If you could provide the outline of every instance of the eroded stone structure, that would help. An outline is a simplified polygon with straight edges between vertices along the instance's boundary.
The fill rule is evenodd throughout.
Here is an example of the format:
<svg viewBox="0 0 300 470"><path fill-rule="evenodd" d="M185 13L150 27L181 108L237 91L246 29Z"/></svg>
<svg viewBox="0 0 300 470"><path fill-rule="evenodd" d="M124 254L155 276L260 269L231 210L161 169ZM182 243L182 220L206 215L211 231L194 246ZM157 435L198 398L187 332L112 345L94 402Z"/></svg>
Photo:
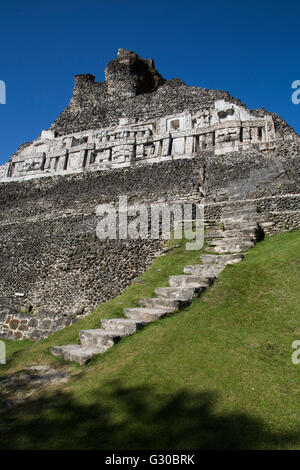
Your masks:
<svg viewBox="0 0 300 470"><path fill-rule="evenodd" d="M262 152L267 152L275 149L279 142L292 140L296 137L294 131L277 116L262 110L250 111L240 102L225 92L188 87L180 80L166 80L155 70L153 59L145 60L133 52L119 49L117 59L109 63L105 72L105 82L94 82L95 77L89 74L76 76L73 95L68 107L53 124L49 130L44 130L36 140L20 148L12 157L8 163L0 167L0 181L4 182L45 176L70 174L79 172L105 170L119 167L162 162L168 160L183 158L192 158L201 152L211 150L217 155L233 152L241 152L253 148Z"/></svg>
<svg viewBox="0 0 300 470"><path fill-rule="evenodd" d="M185 158L192 158L201 152L212 150L216 156L231 152L241 152L253 148L262 152L274 150L279 142L295 138L292 133L284 134L276 133L274 121L271 115L266 115L261 119L250 114L244 107L222 100L217 100L212 108L200 110L194 113L186 112L171 115L151 121L137 122L124 118L120 120L117 126L79 132L62 136L56 136L56 130L43 131L38 139L20 151L1 169L1 182L26 179L44 176L63 175L87 171L95 171L150 163L158 163L169 160Z"/></svg>
<svg viewBox="0 0 300 470"><path fill-rule="evenodd" d="M76 76L73 95L69 104L51 126L34 141L21 146L0 170L0 337L40 339L88 314L100 304L123 292L130 283L140 276L163 248L162 240L120 240L100 241L96 235L96 207L100 204L117 204L120 196L126 195L130 204L141 203L148 204L182 202L204 203L207 222L218 220L225 207L233 211L248 202L258 210L258 222L267 234L300 227L300 138L287 123L275 114L262 109L250 110L226 92L186 86L180 79L165 80L157 71L152 59L144 60L133 52L120 49L117 58L106 66L104 82L95 82L95 77L89 74Z"/></svg>

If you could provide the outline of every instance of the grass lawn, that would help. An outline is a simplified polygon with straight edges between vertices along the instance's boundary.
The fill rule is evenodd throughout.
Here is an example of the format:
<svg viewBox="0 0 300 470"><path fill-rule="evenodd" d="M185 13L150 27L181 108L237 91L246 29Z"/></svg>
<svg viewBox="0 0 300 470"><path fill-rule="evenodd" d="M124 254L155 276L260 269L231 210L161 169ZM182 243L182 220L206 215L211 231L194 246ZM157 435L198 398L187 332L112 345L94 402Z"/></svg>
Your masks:
<svg viewBox="0 0 300 470"><path fill-rule="evenodd" d="M183 246L156 260L142 278L142 283L131 286L124 294L101 306L85 319L39 343L21 342L19 351L12 351L13 345L8 342L8 364L0 367L0 375L6 375L32 364L51 364L59 368L68 368L74 374L66 385L50 389L33 401L16 406L6 415L0 416L1 425L7 430L0 434L0 448L21 449L300 449L300 365L292 365L292 342L300 339L300 290L298 286L300 270L300 232L296 231L266 239L248 252L244 262L225 268L212 288L185 310L150 325L133 336L125 339L104 354L96 357L86 366L67 364L51 355L48 349L53 345L77 342L79 329L98 327L100 318L121 316L123 307L135 306L140 298L151 295L156 287L166 285L170 274L180 274L184 265L199 263L199 252L186 251Z"/></svg>
<svg viewBox="0 0 300 470"><path fill-rule="evenodd" d="M32 344L32 341L26 340L19 341L9 340L5 340L6 358L6 362L9 363L12 358L13 355L17 352ZM0 372L2 376L3 370L2 372L3 366L0 366Z"/></svg>

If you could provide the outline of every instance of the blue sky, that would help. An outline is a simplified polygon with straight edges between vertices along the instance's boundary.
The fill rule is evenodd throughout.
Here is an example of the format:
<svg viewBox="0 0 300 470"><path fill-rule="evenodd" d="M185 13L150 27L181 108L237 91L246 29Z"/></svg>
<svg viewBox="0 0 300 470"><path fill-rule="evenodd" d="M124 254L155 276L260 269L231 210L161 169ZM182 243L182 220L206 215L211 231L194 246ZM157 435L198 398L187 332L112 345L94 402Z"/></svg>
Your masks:
<svg viewBox="0 0 300 470"><path fill-rule="evenodd" d="M299 47L300 4L297 0L281 2L252 0L248 2L216 0L212 2L165 0L156 1L115 0L57 1L46 2L30 1L12 1L0 7L0 35L1 45L0 80L5 81L7 89L7 105L0 104L0 163L6 162L18 146L37 137L43 129L47 129L71 99L75 73L93 73L98 81L104 81L104 69L107 62L115 58L119 47L134 50L144 58L154 57L157 68L165 78L181 78L189 85L226 90L241 100L250 108L263 107L280 115L300 133L300 105L293 105L291 99L293 80L300 80Z"/></svg>

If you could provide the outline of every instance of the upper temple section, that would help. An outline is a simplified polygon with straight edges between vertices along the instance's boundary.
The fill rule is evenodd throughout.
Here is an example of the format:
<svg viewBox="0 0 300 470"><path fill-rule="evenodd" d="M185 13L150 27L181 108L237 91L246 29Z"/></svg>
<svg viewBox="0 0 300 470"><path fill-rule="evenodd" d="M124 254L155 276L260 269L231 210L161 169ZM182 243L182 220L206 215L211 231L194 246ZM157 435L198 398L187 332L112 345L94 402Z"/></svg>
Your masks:
<svg viewBox="0 0 300 470"><path fill-rule="evenodd" d="M207 109L213 106L216 100L225 100L240 105L241 101L232 97L228 92L219 90L208 90L204 88L188 86L180 79L165 80L156 69L153 59L143 59L134 52L119 48L117 58L108 63L105 69L105 82L95 82L95 78L92 74L76 75L73 95L68 106L52 124L51 129L55 131L58 136L89 129L93 129L117 125L122 117L133 121L144 121L186 111L199 111L199 109ZM286 125L280 120L279 126Z"/></svg>
<svg viewBox="0 0 300 470"><path fill-rule="evenodd" d="M95 82L95 78L92 74L76 75L73 95L69 104L54 122L49 130L43 131L35 141L22 146L5 165L0 166L0 182L97 170L104 170L122 166L131 166L148 163L158 163L162 161L179 158L192 158L202 152L211 151L216 155L232 152L242 152L252 148L262 152L270 152L280 144L299 138L286 122L273 113L269 113L263 109L248 110L241 101L231 96L228 92L187 86L181 79L165 80L156 69L153 59L143 59L134 52L119 48L117 58L106 65L104 82Z"/></svg>

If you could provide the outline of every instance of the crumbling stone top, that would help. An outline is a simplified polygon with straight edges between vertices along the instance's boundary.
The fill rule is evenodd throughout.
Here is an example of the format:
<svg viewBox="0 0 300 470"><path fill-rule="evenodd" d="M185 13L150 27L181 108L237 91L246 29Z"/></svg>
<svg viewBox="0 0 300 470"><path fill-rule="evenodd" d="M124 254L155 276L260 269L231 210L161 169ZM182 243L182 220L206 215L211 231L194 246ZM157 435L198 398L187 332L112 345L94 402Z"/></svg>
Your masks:
<svg viewBox="0 0 300 470"><path fill-rule="evenodd" d="M188 86L180 79L165 80L156 68L153 59L143 59L133 51L119 49L117 58L109 62L105 69L105 82L96 82L93 74L76 74L73 95L68 106L53 123L49 130L44 130L36 140L20 147L6 164L0 167L0 182L35 178L36 177L90 171L107 170L121 166L135 166L141 164L155 163L180 158L192 158L202 152L213 151L217 156L230 152L243 152L253 148L262 152L270 152L282 144L289 145L294 140L298 141L299 137L289 125L278 116L263 109L250 110L239 100L231 96L228 92Z"/></svg>
<svg viewBox="0 0 300 470"><path fill-rule="evenodd" d="M56 131L57 135L63 135L84 130L106 127L117 125L121 118L125 118L138 121L144 121L186 111L197 111L203 108L210 108L216 100L225 100L240 105L244 105L241 101L231 96L228 92L219 90L209 90L204 88L187 86L182 80L177 78L168 80L164 79L155 67L154 60L141 58L133 51L119 49L117 58L109 62L105 70L105 82L95 82L95 76L88 74L76 75L73 95L69 104L66 108L52 124L51 129ZM287 124L275 115L275 126L292 131ZM265 109L262 114L266 114Z"/></svg>

